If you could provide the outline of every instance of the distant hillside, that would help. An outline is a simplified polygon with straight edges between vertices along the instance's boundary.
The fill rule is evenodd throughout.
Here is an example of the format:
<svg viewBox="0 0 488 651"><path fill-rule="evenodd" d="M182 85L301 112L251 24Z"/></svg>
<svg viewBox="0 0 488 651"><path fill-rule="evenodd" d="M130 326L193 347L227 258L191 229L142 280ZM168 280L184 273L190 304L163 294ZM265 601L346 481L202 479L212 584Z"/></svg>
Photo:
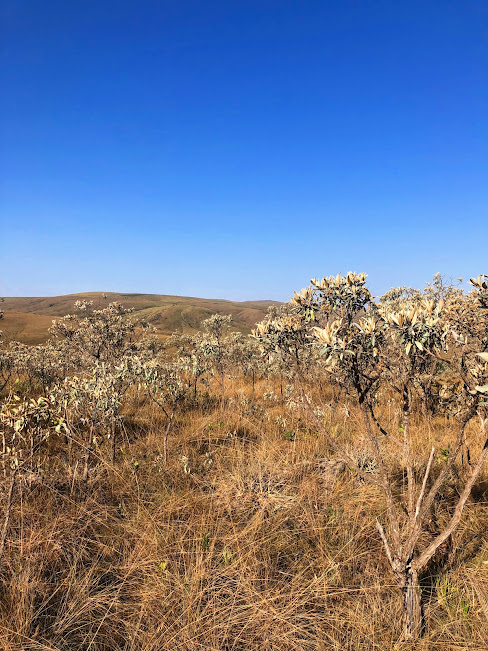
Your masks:
<svg viewBox="0 0 488 651"><path fill-rule="evenodd" d="M28 344L36 344L44 342L47 338L48 334L48 328L51 326L52 318L47 316L31 313L25 313L10 311L5 311L3 317L0 321L0 330L2 333L2 340L7 341L13 340Z"/></svg>
<svg viewBox="0 0 488 651"><path fill-rule="evenodd" d="M200 327L202 321L215 313L225 315L232 314L234 329L247 334L257 322L263 319L269 306L280 303L273 301L255 301L237 302L220 299L210 299L150 294L92 292L51 297L5 297L0 304L0 309L4 311L4 317L0 323L0 329L5 340L16 340L28 343L40 343L46 340L48 335L47 331L53 319L74 312L74 303L78 300L92 300L95 308L102 308L112 302L119 302L125 307L134 308L136 316L143 318L156 327L160 334L165 335L178 331L188 333L196 332Z"/></svg>

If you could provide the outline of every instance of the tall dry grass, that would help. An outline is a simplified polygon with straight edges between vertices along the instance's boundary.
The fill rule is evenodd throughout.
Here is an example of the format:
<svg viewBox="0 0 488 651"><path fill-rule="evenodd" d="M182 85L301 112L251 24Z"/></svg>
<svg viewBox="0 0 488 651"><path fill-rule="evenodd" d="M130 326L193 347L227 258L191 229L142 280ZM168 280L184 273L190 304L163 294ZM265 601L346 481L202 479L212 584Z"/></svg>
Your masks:
<svg viewBox="0 0 488 651"><path fill-rule="evenodd" d="M317 461L330 457L330 451L303 412L288 417L275 386L276 399L264 398L270 383L258 384L256 402L249 401L250 387L237 380L227 388L227 404L222 411L210 395L181 414L170 439L170 464L162 465L161 414L135 393L126 407L126 422L114 466L102 444L86 487L61 461L48 465L40 476L25 476L18 485L0 571L0 647L5 650L186 651L399 650L480 650L488 648L488 544L487 473L477 484L460 527L422 578L427 635L416 644L402 639L402 606L374 524L384 507L381 494L348 472L328 473ZM340 401L336 409L327 409L328 424L362 463L371 463L357 412ZM419 474L431 445L447 445L450 424L443 420L428 422L419 416L415 423L414 452ZM465 471L461 462L432 512L431 534L447 519L446 504L455 498L459 479ZM396 458L388 459L400 491L404 477ZM395 422L395 405L385 402L383 415ZM469 434L476 444L475 423Z"/></svg>

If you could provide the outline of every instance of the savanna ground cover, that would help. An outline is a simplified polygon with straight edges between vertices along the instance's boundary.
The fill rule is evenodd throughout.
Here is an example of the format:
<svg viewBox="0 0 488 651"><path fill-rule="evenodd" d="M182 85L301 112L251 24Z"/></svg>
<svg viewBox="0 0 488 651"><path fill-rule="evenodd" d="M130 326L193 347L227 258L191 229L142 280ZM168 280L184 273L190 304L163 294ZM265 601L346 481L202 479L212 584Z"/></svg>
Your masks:
<svg viewBox="0 0 488 651"><path fill-rule="evenodd" d="M211 315L197 334L176 334L162 342L142 320L116 302L102 308L81 300L70 315L53 322L48 343L32 346L11 342L0 348L1 387L0 647L6 649L181 650L470 649L488 649L487 433L488 359L488 283L484 275L472 280L469 293L437 275L423 290L395 288L377 300L370 295L364 273L318 279L283 306L272 306L250 337L231 331L231 316Z"/></svg>

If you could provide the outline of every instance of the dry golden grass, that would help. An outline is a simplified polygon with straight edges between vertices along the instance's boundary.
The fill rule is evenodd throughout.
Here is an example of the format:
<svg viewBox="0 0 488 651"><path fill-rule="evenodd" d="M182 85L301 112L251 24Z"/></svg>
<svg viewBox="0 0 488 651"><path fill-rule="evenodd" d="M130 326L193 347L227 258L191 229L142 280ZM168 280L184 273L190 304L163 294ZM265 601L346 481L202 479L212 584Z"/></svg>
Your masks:
<svg viewBox="0 0 488 651"><path fill-rule="evenodd" d="M263 399L264 384L257 387L257 410L238 398L251 389L237 382L227 390L227 407L221 412L209 397L198 406L186 409L170 439L170 463L164 468L160 460L162 420L153 407L134 394L126 412L126 430L113 468L103 447L87 488L70 478L62 464L24 481L17 495L0 572L0 648L5 649L112 651L116 650L255 651L369 650L478 651L488 648L488 542L487 475L478 483L464 515L462 525L423 581L427 634L419 643L402 641L402 607L374 523L384 507L382 497L374 488L354 478L348 469L332 478L307 462L326 458L331 454L321 437L308 426L306 413L295 421L296 438L291 442L275 419L286 412L279 401L271 404ZM329 417L329 425L359 456L365 447L359 420L353 409L348 416L339 409ZM432 442L444 445L449 424L441 422L426 423L419 419L416 427L415 450L420 467ZM440 508L433 513L432 530L447 516ZM446 499L457 487L455 476L445 492ZM471 428L474 447L477 429ZM398 461L390 459L393 472Z"/></svg>

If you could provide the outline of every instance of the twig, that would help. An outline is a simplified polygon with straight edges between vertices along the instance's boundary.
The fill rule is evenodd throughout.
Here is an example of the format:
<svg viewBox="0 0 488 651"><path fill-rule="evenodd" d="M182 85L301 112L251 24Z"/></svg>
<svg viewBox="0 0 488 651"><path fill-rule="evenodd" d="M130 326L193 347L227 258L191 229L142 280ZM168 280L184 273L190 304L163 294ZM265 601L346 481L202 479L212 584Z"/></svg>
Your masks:
<svg viewBox="0 0 488 651"><path fill-rule="evenodd" d="M427 466L424 476L421 491L418 498L415 511L415 520L417 520L420 510L424 496L427 483L433 461L435 453L435 448L433 445Z"/></svg>
<svg viewBox="0 0 488 651"><path fill-rule="evenodd" d="M383 527L377 518L376 523L376 527L378 531L385 548L387 556L391 566L393 567L394 564L390 548Z"/></svg>

